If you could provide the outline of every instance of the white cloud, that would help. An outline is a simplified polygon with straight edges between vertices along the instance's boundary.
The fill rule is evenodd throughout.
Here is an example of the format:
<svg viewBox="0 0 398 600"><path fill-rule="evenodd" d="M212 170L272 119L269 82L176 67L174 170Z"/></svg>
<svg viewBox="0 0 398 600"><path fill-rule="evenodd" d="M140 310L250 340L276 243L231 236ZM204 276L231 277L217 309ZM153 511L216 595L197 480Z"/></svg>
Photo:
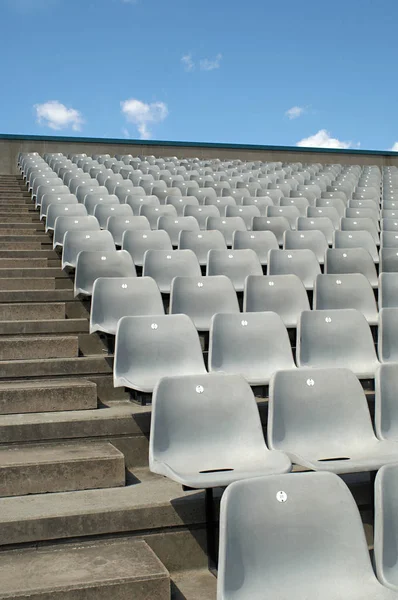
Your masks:
<svg viewBox="0 0 398 600"><path fill-rule="evenodd" d="M391 151L398 152L398 142L395 142L391 148L389 150Z"/></svg>
<svg viewBox="0 0 398 600"><path fill-rule="evenodd" d="M161 122L167 117L168 113L167 105L163 102L146 103L134 98L132 98L121 102L122 113L128 121L135 124L140 134L141 139L150 139L152 135L150 130L148 128L148 124L153 123Z"/></svg>
<svg viewBox="0 0 398 600"><path fill-rule="evenodd" d="M285 113L286 116L291 120L295 119L299 117L305 112L305 108L304 107L296 106L291 107L293 108L288 109Z"/></svg>
<svg viewBox="0 0 398 600"><path fill-rule="evenodd" d="M222 58L222 54L219 53L214 59L202 59L199 61L199 65L201 70L209 71L220 68Z"/></svg>
<svg viewBox="0 0 398 600"><path fill-rule="evenodd" d="M55 130L59 130L71 127L75 131L79 131L84 121L80 112L73 108L68 108L63 104L56 100L52 100L44 103L33 105L36 112L37 121L39 124L43 124Z"/></svg>
<svg viewBox="0 0 398 600"><path fill-rule="evenodd" d="M194 70L195 69L195 65L193 59L192 61L192 56L191 54L187 54L187 55L182 56L181 61L183 63L185 71L189 72Z"/></svg>
<svg viewBox="0 0 398 600"><path fill-rule="evenodd" d="M296 146L305 147L328 148L333 148L346 149L352 146L352 141L342 141L336 138L331 137L330 133L325 129L321 129L315 134L306 138L304 138L298 142L297 142Z"/></svg>
<svg viewBox="0 0 398 600"><path fill-rule="evenodd" d="M127 128L123 127L122 129L122 133L124 137L124 138L129 139L131 137L130 134L129 130Z"/></svg>

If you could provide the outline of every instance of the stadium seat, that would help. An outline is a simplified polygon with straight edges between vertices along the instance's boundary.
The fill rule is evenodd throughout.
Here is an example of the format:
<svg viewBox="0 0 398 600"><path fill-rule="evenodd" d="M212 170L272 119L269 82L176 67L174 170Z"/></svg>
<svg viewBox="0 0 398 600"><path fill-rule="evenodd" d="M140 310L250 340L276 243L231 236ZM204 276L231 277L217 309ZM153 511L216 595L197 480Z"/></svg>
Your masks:
<svg viewBox="0 0 398 600"><path fill-rule="evenodd" d="M381 234L380 238L381 248L398 248L398 232L392 231L382 231Z"/></svg>
<svg viewBox="0 0 398 600"><path fill-rule="evenodd" d="M225 211L226 217L241 217L245 223L247 230L251 230L253 217L257 216L261 216L260 210L256 206L252 205L253 206L227 206Z"/></svg>
<svg viewBox="0 0 398 600"><path fill-rule="evenodd" d="M58 216L55 221L54 227L53 244L53 248L59 247L63 247L64 236L67 231L99 231L100 227L97 219L92 216L83 216L75 215L73 216Z"/></svg>
<svg viewBox="0 0 398 600"><path fill-rule="evenodd" d="M194 217L185 217L165 216L159 217L157 228L160 230L164 230L167 231L173 246L176 247L178 246L180 232L185 231L189 231L199 233L200 231L199 225L197 221Z"/></svg>
<svg viewBox="0 0 398 600"><path fill-rule="evenodd" d="M270 311L279 314L286 328L296 328L301 312L305 310L310 310L309 302L307 293L301 280L296 275L290 274L285 275L265 276L257 276L249 275L246 279L243 309L244 312L261 312Z"/></svg>
<svg viewBox="0 0 398 600"><path fill-rule="evenodd" d="M82 184L78 186L75 193L77 198L79 202L84 203L84 200L87 194L93 194L110 195L106 187L96 185L92 185L90 181L90 183Z"/></svg>
<svg viewBox="0 0 398 600"><path fill-rule="evenodd" d="M260 261L255 251L250 249L240 250L226 250L212 249L208 252L207 269L206 273L208 276L225 275L230 279L236 291L244 291L245 280L248 275L262 275L263 271Z"/></svg>
<svg viewBox="0 0 398 600"><path fill-rule="evenodd" d="M398 308L398 273L392 273L382 273L379 275L378 296L379 310L383 308Z"/></svg>
<svg viewBox="0 0 398 600"><path fill-rule="evenodd" d="M76 196L71 194L63 194L49 193L44 195L43 194L40 209L40 218L41 220L47 217L48 209L50 205L56 205L67 204L69 205L78 203Z"/></svg>
<svg viewBox="0 0 398 600"><path fill-rule="evenodd" d="M86 210L84 206L76 202L72 204L54 204L49 206L47 210L46 225L45 230L46 232L53 231L55 226L55 222L58 216L88 216Z"/></svg>
<svg viewBox="0 0 398 600"><path fill-rule="evenodd" d="M131 218L132 219L134 215L132 209L129 205L125 204L112 204L100 203L95 206L94 211L94 216L98 219L101 229L106 229L108 220L111 216L123 217L127 219ZM149 229L149 223L148 226Z"/></svg>
<svg viewBox="0 0 398 600"><path fill-rule="evenodd" d="M377 437L381 440L389 440L398 441L398 407L397 398L398 376L398 363L384 363L377 369L375 379L375 430Z"/></svg>
<svg viewBox="0 0 398 600"><path fill-rule="evenodd" d="M213 316L210 332L209 349L209 371L243 375L250 385L257 386L268 385L270 378L274 372L283 369L296 369L293 358L288 333L279 315L273 312L251 312L236 314L217 314Z"/></svg>
<svg viewBox="0 0 398 600"><path fill-rule="evenodd" d="M348 600L396 600L397 594L380 584L373 571L359 510L346 484L334 473L298 473L250 478L233 483L228 487L221 500L220 521L220 543L217 585L217 600L261 600L266 597L281 600L335 600L344 598Z"/></svg>
<svg viewBox="0 0 398 600"><path fill-rule="evenodd" d="M142 267L146 250L157 250L172 251L172 246L170 238L166 231L162 230L155 230L147 231L137 230L133 231L126 230L123 235L122 240L122 249L128 251L132 257L135 265Z"/></svg>
<svg viewBox="0 0 398 600"><path fill-rule="evenodd" d="M363 314L370 325L378 325L378 312L374 293L369 281L363 274L357 273L348 274L330 275L331 274L318 275L315 281L313 306L314 310L346 309L351 308L359 310Z"/></svg>
<svg viewBox="0 0 398 600"><path fill-rule="evenodd" d="M227 246L232 247L233 236L234 232L238 230L243 231L247 231L247 226L246 228L245 221L240 217L208 217L206 221L206 230L216 230L220 231L224 236Z"/></svg>
<svg viewBox="0 0 398 600"><path fill-rule="evenodd" d="M299 210L300 216L306 216L307 212L307 208L310 206L309 202L307 198L301 197L294 198L290 197L284 197L280 199L280 207L295 206Z"/></svg>
<svg viewBox="0 0 398 600"><path fill-rule="evenodd" d="M295 206L292 205L288 206L268 206L266 216L275 218L276 217L282 217L286 218L289 223L291 229L295 230L296 228L297 219L300 217L300 210Z"/></svg>
<svg viewBox="0 0 398 600"><path fill-rule="evenodd" d="M286 250L309 249L314 253L320 265L323 264L326 251L328 248L328 242L323 232L319 230L297 231L286 230L284 234L284 238L283 249Z"/></svg>
<svg viewBox="0 0 398 600"><path fill-rule="evenodd" d="M116 251L114 240L110 232L102 230L97 231L85 230L69 230L64 234L62 257L62 270L67 267L76 268L77 258L80 251L94 251L109 252Z"/></svg>
<svg viewBox="0 0 398 600"><path fill-rule="evenodd" d="M120 215L122 216L113 215L108 218L106 228L112 235L115 243L117 246L121 246L124 232L128 230L132 231L139 230L151 231L149 221L144 216L132 216L128 215L126 216Z"/></svg>
<svg viewBox="0 0 398 600"><path fill-rule="evenodd" d="M325 207L309 207L307 211L307 217L316 220L316 218L328 218L332 223L335 230L340 228L340 216L338 211L332 206L327 206Z"/></svg>
<svg viewBox="0 0 398 600"><path fill-rule="evenodd" d="M374 223L378 231L380 230L379 225L379 212L377 206L374 208L370 208L366 207L360 208L347 208L345 212L345 217L357 219L358 218L369 218L374 221ZM386 217L390 216L394 217L396 215L385 215ZM397 214L398 217L398 211Z"/></svg>
<svg viewBox="0 0 398 600"><path fill-rule="evenodd" d="M398 248L385 247L380 249L380 273L394 272L398 272Z"/></svg>
<svg viewBox="0 0 398 600"><path fill-rule="evenodd" d="M178 217L184 216L184 210L186 206L190 206L199 207L199 203L198 199L194 196L166 196L166 204L173 205L176 209Z"/></svg>
<svg viewBox="0 0 398 600"><path fill-rule="evenodd" d="M367 217L353 218L343 217L341 220L341 230L344 231L368 231L372 236L377 246L380 244L378 229L373 219Z"/></svg>
<svg viewBox="0 0 398 600"><path fill-rule="evenodd" d="M291 229L289 221L284 217L254 217L252 224L252 231L269 231L273 232L280 247L283 245L283 235L285 231Z"/></svg>
<svg viewBox="0 0 398 600"><path fill-rule="evenodd" d="M239 204L243 206L254 206L258 208L261 216L266 216L267 207L274 204L271 198L266 196L260 197L252 197L243 197L242 201Z"/></svg>
<svg viewBox="0 0 398 600"><path fill-rule="evenodd" d="M380 223L381 225L381 230L384 231L398 231L398 220L389 218L382 218Z"/></svg>
<svg viewBox="0 0 398 600"><path fill-rule="evenodd" d="M149 470L190 488L204 488L229 485L233 481L277 473L285 473L291 470L291 464L286 455L269 451L265 444L256 402L252 391L246 381L238 375L218 374L201 374L172 377L167 376L161 379L153 394L152 415L149 448ZM219 429L222 422L222 433Z"/></svg>
<svg viewBox="0 0 398 600"><path fill-rule="evenodd" d="M139 216L140 212L141 206L145 205L150 206L160 206L159 199L155 195L145 196L130 194L125 197L124 203L130 205L132 209L135 216Z"/></svg>
<svg viewBox="0 0 398 600"><path fill-rule="evenodd" d="M321 231L325 235L328 245L331 245L333 240L333 236L335 229L332 221L327 217L323 217L320 216L316 217L300 217L297 221L297 231L309 231L314 230Z"/></svg>
<svg viewBox="0 0 398 600"><path fill-rule="evenodd" d="M145 252L143 264L143 275L151 277L155 280L161 292L166 294L170 294L172 280L177 276L186 277L201 277L201 271L199 263L195 254L190 250L175 250L171 251L165 250L154 250L150 249Z"/></svg>
<svg viewBox="0 0 398 600"><path fill-rule="evenodd" d="M341 198L324 198L322 197L316 201L316 207L323 208L333 207L337 212L340 218L345 215L346 204L344 202Z"/></svg>
<svg viewBox="0 0 398 600"><path fill-rule="evenodd" d="M171 205L162 205L156 206L143 204L140 209L139 214L146 217L150 223L151 229L157 229L158 222L159 218L163 216L167 216L177 218L177 213L175 207Z"/></svg>
<svg viewBox="0 0 398 600"><path fill-rule="evenodd" d="M320 266L315 254L311 250L303 249L297 250L270 250L268 260L268 275L295 274L301 279L306 289L312 290L316 276L321 273Z"/></svg>
<svg viewBox="0 0 398 600"><path fill-rule="evenodd" d="M107 251L109 252L97 251L83 251L78 254L76 265L74 287L74 293L75 297L79 295L91 296L94 283L98 277L135 277L136 273L135 266L129 253L123 250L116 251Z"/></svg>
<svg viewBox="0 0 398 600"><path fill-rule="evenodd" d="M374 377L375 371L379 364L376 353L370 328L363 314L355 309L323 310L303 311L298 323L297 342L297 354L296 358L298 367L329 368L348 368L361 379L370 379Z"/></svg>
<svg viewBox="0 0 398 600"><path fill-rule="evenodd" d="M381 467L376 476L375 483L375 511L374 534L374 557L377 576L379 580L385 587L389 592L398 596L398 580L396 556L396 551L398 542L397 537L397 516L396 511L398 495L398 469L397 465L386 465Z"/></svg>
<svg viewBox="0 0 398 600"><path fill-rule="evenodd" d="M217 313L240 313L239 305L235 290L229 278L224 276L200 277L177 277L173 279L171 286L170 305L170 314L177 314L181 313L186 314L191 318L198 331L209 331L212 317Z"/></svg>
<svg viewBox="0 0 398 600"><path fill-rule="evenodd" d="M357 247L357 248L342 249L338 248L327 249L325 259L325 274L361 273L367 277L372 287L377 289L378 283L377 272L372 257L366 249Z"/></svg>
<svg viewBox="0 0 398 600"><path fill-rule="evenodd" d="M363 248L367 250L372 257L375 264L379 264L379 256L377 247L371 234L367 231L341 231L339 230L334 232L333 245L334 248Z"/></svg>
<svg viewBox="0 0 398 600"><path fill-rule="evenodd" d="M123 277L119 278L99 277L94 283L92 294L90 317L90 334L99 331L112 335L116 335L117 325L120 318L127 316L164 315L164 309L161 294L155 281L148 277Z"/></svg>
<svg viewBox="0 0 398 600"><path fill-rule="evenodd" d="M100 204L103 205L116 205L116 206L120 204L118 198L114 195L106 194L108 195L92 193L86 195L84 201L84 206L86 207L88 215L94 215L95 207Z"/></svg>
<svg viewBox="0 0 398 600"><path fill-rule="evenodd" d="M268 252L272 249L278 249L279 247L275 234L270 231L235 231L233 235L232 249L237 250L250 249L255 251L262 265L267 265L268 261Z"/></svg>
<svg viewBox="0 0 398 600"><path fill-rule="evenodd" d="M398 308L393 307L391 308L384 308L380 309L378 335L378 348L379 358L382 363L398 362Z"/></svg>
<svg viewBox="0 0 398 600"><path fill-rule="evenodd" d="M119 320L116 334L114 368L114 387L127 387L140 392L151 393L163 377L168 377L186 375L202 375L206 373L198 334L191 320L187 315L177 315L126 316Z"/></svg>
<svg viewBox="0 0 398 600"><path fill-rule="evenodd" d="M197 257L200 265L207 265L208 252L213 249L226 250L227 248L224 236L219 230L200 231L199 233L196 231L192 231L182 230L179 235L179 242L178 247L180 250L184 250L188 249L193 251Z"/></svg>

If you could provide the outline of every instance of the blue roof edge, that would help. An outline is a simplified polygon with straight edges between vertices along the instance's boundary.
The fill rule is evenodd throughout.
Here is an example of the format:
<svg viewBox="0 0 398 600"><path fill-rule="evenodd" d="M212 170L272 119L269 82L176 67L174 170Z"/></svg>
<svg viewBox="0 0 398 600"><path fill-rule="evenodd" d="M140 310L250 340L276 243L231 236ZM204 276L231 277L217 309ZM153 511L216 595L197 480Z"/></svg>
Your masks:
<svg viewBox="0 0 398 600"><path fill-rule="evenodd" d="M135 146L167 146L172 148L187 147L252 150L269 151L286 151L298 153L303 152L311 153L365 155L388 156L397 156L398 152L388 150L384 151L376 150L325 148L290 146L261 145L247 144L240 144L205 142L172 141L160 140L145 140L129 139L107 138L95 138L71 136L52 136L9 134L0 134L0 140L42 141L57 142L79 142L97 144L119 144Z"/></svg>

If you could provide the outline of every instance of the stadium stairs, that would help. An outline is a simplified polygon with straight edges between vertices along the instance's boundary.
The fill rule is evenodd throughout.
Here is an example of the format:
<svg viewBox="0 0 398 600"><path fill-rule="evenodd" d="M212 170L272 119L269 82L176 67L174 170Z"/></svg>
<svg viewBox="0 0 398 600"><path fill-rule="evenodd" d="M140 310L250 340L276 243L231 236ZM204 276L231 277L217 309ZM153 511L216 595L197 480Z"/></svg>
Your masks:
<svg viewBox="0 0 398 600"><path fill-rule="evenodd" d="M0 575L0 599L63 600L117 600L216 599L216 580L207 568L204 499L203 492L187 492L171 481L151 474L148 469L148 440L151 408L132 403L123 389L114 389L112 381L112 357L104 339L88 333L88 305L73 297L73 281L60 269L60 256L55 252L21 178L2 174L0 178Z"/></svg>

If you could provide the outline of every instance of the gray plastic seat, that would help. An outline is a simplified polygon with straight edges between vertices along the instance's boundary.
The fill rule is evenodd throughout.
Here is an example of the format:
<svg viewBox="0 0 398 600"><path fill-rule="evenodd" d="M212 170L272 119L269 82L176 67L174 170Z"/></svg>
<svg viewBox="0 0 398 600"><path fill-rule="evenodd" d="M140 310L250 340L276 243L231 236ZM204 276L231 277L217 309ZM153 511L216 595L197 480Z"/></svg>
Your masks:
<svg viewBox="0 0 398 600"><path fill-rule="evenodd" d="M40 219L46 218L49 206L52 205L68 204L69 205L78 203L76 196L69 194L63 194L49 193L42 196L40 208Z"/></svg>
<svg viewBox="0 0 398 600"><path fill-rule="evenodd" d="M252 224L252 231L269 231L273 232L280 247L283 243L283 236L284 232L291 229L289 222L285 217L254 217Z"/></svg>
<svg viewBox="0 0 398 600"><path fill-rule="evenodd" d="M299 210L300 216L306 216L307 213L307 209L310 205L308 199L303 197L299 197L295 198L291 197L284 197L280 199L280 207L295 206Z"/></svg>
<svg viewBox="0 0 398 600"><path fill-rule="evenodd" d="M379 309L386 308L394 308L398 307L398 273L390 272L392 273L386 272L388 273L382 273L379 275L378 296Z"/></svg>
<svg viewBox="0 0 398 600"><path fill-rule="evenodd" d="M257 386L267 385L273 373L281 369L296 369L293 358L288 333L279 315L273 312L252 312L236 314L218 314L214 315L211 323L208 361L209 359L209 372L219 372L243 375L250 385Z"/></svg>
<svg viewBox="0 0 398 600"><path fill-rule="evenodd" d="M54 230L55 224L57 217L62 216L87 216L87 212L84 206L76 202L72 204L54 204L49 206L47 210L46 223L45 232Z"/></svg>
<svg viewBox="0 0 398 600"><path fill-rule="evenodd" d="M92 179L85 173L82 175L76 175L75 177L71 178L68 184L71 193L77 194L78 187L83 186L99 187L99 183L96 179Z"/></svg>
<svg viewBox="0 0 398 600"><path fill-rule="evenodd" d="M377 206L375 204L374 208L364 207L356 208L348 207L345 212L345 217L352 218L369 218L373 220L375 224L378 231L379 231L379 211ZM396 215L385 215L381 215L386 217L390 216L394 217ZM398 218L398 211L396 214Z"/></svg>
<svg viewBox="0 0 398 600"><path fill-rule="evenodd" d="M323 218L328 218L332 223L335 230L340 228L340 220L341 216L340 216L338 211L332 206L327 206L325 207L309 207L307 211L307 217L312 219Z"/></svg>
<svg viewBox="0 0 398 600"><path fill-rule="evenodd" d="M398 231L398 219L384 218L382 218L380 224L381 222L381 230L384 231Z"/></svg>
<svg viewBox="0 0 398 600"><path fill-rule="evenodd" d="M226 217L241 217L245 223L247 230L251 230L253 217L257 216L261 216L260 210L255 206L238 206L226 206Z"/></svg>
<svg viewBox="0 0 398 600"><path fill-rule="evenodd" d="M235 198L231 196L215 197L211 196L207 196L204 202L205 206L216 206L219 211L221 216L224 216L227 206L236 206L236 202ZM207 192L208 191L213 188L208 188Z"/></svg>
<svg viewBox="0 0 398 600"><path fill-rule="evenodd" d="M381 218L384 219L384 218L389 219L397 219L398 217L398 209L389 209L383 208L381 211Z"/></svg>
<svg viewBox="0 0 398 600"><path fill-rule="evenodd" d="M302 311L310 309L309 301L307 293L301 280L296 275L290 274L285 275L265 276L255 276L249 275L246 279L243 308L244 312L260 312L271 311L278 314L287 328L295 328Z"/></svg>
<svg viewBox="0 0 398 600"><path fill-rule="evenodd" d="M345 214L346 205L344 201L340 198L322 198L316 200L316 207L323 208L333 207L337 212L340 218L344 216Z"/></svg>
<svg viewBox="0 0 398 600"><path fill-rule="evenodd" d="M267 209L267 217L283 217L287 219L289 223L291 229L295 230L296 228L297 219L300 217L300 210L295 206L292 205L288 206L269 206Z"/></svg>
<svg viewBox="0 0 398 600"><path fill-rule="evenodd" d="M204 206L186 205L184 208L184 216L189 216L194 217L197 221L201 230L206 230L206 221L209 216L215 217L219 217L220 215L219 209L213 205Z"/></svg>
<svg viewBox="0 0 398 600"><path fill-rule="evenodd" d="M224 236L227 246L232 247L233 236L234 232L238 230L243 231L247 231L246 225L244 221L241 217L208 217L206 221L206 230L216 230L220 231Z"/></svg>
<svg viewBox="0 0 398 600"><path fill-rule="evenodd" d="M155 280L161 292L166 294L170 294L172 280L177 276L186 277L201 277L201 271L200 266L195 254L190 250L175 250L171 251L163 250L147 250L144 256L143 269L143 275L151 277Z"/></svg>
<svg viewBox="0 0 398 600"><path fill-rule="evenodd" d="M160 216L158 222L157 229L167 231L171 240L173 246L177 247L179 242L179 236L182 231L200 232L199 224L194 217L184 217L164 216Z"/></svg>
<svg viewBox="0 0 398 600"><path fill-rule="evenodd" d="M328 244L332 244L333 239L333 235L335 231L332 221L327 217L300 217L297 221L297 231L306 231L317 230L323 232L327 240Z"/></svg>
<svg viewBox="0 0 398 600"><path fill-rule="evenodd" d="M272 249L278 249L279 247L275 234L271 231L234 231L233 238L232 249L237 250L250 249L255 251L262 265L267 265L268 261L268 252Z"/></svg>
<svg viewBox="0 0 398 600"><path fill-rule="evenodd" d="M194 252L198 260L200 265L207 265L208 252L213 249L227 250L227 248L224 236L219 230L199 231L201 232L182 230L179 236L179 244L178 246L180 250L184 250L188 249Z"/></svg>
<svg viewBox="0 0 398 600"><path fill-rule="evenodd" d="M74 288L74 296L81 294L87 296L91 296L95 280L99 277L136 277L136 272L135 267L132 259L129 253L123 250L115 250L107 252L97 251L83 251L78 254L76 265Z"/></svg>
<svg viewBox="0 0 398 600"><path fill-rule="evenodd" d="M378 335L378 348L379 360L383 363L389 363L398 362L398 308L393 307L389 308L384 308L380 309Z"/></svg>
<svg viewBox="0 0 398 600"><path fill-rule="evenodd" d="M375 431L378 438L382 440L389 440L398 441L398 405L397 400L398 378L398 362L381 364L376 372L375 381Z"/></svg>
<svg viewBox="0 0 398 600"><path fill-rule="evenodd" d="M70 194L69 188L61 183L53 183L59 180L49 180L45 179L36 189L36 194L32 197L35 198L35 208L41 207L41 202L44 195L51 193L59 195L64 194Z"/></svg>
<svg viewBox="0 0 398 600"><path fill-rule="evenodd" d="M297 341L297 354L296 358L298 367L329 368L348 368L360 378L365 379L373 378L379 363L377 358L371 331L366 319L360 311L352 309L324 310L303 311L298 324Z"/></svg>
<svg viewBox="0 0 398 600"><path fill-rule="evenodd" d="M130 194L125 197L125 202L123 203L130 205L132 209L135 216L139 216L140 212L141 206L160 206L159 199L155 195L145 196Z"/></svg>
<svg viewBox="0 0 398 600"><path fill-rule="evenodd" d="M367 231L339 231L334 232L333 247L336 248L344 249L351 248L363 248L367 250L371 256L375 264L379 264L379 256L377 247L371 234Z"/></svg>
<svg viewBox="0 0 398 600"><path fill-rule="evenodd" d="M331 471L339 474L371 471L375 471L384 464L397 462L398 444L392 441L380 441L375 435L365 393L356 376L347 368L321 368L319 369L299 369L294 372L288 371L276 373L270 382L267 436L269 447L286 453L294 463L315 471Z"/></svg>
<svg viewBox="0 0 398 600"><path fill-rule="evenodd" d="M140 216L120 215L113 215L108 218L106 228L112 235L115 243L118 247L122 245L123 233L128 230L132 231L137 230L143 230L150 231L150 225L146 217Z"/></svg>
<svg viewBox="0 0 398 600"><path fill-rule="evenodd" d="M380 249L380 273L394 272L398 272L398 248L393 248L385 247Z"/></svg>
<svg viewBox="0 0 398 600"><path fill-rule="evenodd" d="M187 315L167 315L123 317L119 321L116 335L114 369L114 387L127 387L142 392L151 393L163 377L187 375L202 375L206 373L199 337L193 323Z"/></svg>
<svg viewBox="0 0 398 600"><path fill-rule="evenodd" d="M361 273L367 277L372 287L377 289L378 281L376 268L371 256L367 250L363 248L355 248L343 249L333 248L327 250L325 258L325 273L330 274L357 273Z"/></svg>
<svg viewBox="0 0 398 600"><path fill-rule="evenodd" d="M213 249L208 252L207 269L206 273L208 276L223 275L227 276L231 281L236 291L244 291L245 280L248 275L262 275L263 271L260 261L255 251L250 249L240 250L225 250Z"/></svg>
<svg viewBox="0 0 398 600"><path fill-rule="evenodd" d="M198 331L209 331L212 317L217 313L240 313L239 305L235 290L229 278L224 276L214 276L212 277L175 277L172 282L171 288L170 305L170 314L177 314L181 313L186 314L191 318Z"/></svg>
<svg viewBox="0 0 398 600"><path fill-rule="evenodd" d="M67 231L99 231L100 227L98 221L95 217L82 215L66 216L61 215L56 218L54 226L53 245L54 250L57 246L61 247L63 246L64 236Z"/></svg>
<svg viewBox="0 0 398 600"><path fill-rule="evenodd" d="M266 216L267 207L274 205L273 201L269 196L253 197L249 196L247 197L243 197L240 202L237 201L240 205L245 206L254 206L258 208L261 216ZM240 190L241 192L244 190Z"/></svg>
<svg viewBox="0 0 398 600"><path fill-rule="evenodd" d="M217 600L262 600L267 597L277 600L366 600L396 600L397 594L379 583L373 571L361 518L356 504L346 484L334 473L297 473L266 477L255 477L233 483L228 487L221 500L220 523L220 543L217 585Z"/></svg>
<svg viewBox="0 0 398 600"><path fill-rule="evenodd" d="M314 310L346 309L351 308L359 310L363 314L370 325L378 325L378 311L374 293L369 281L363 274L357 273L351 273L349 274L330 275L330 274L318 275L315 282L313 306Z"/></svg>
<svg viewBox="0 0 398 600"><path fill-rule="evenodd" d="M62 261L62 269L65 269L66 267L75 268L79 252L84 251L100 251L107 252L116 251L114 240L110 232L101 230L96 231L86 230L88 231L70 230L65 233L63 242Z"/></svg>
<svg viewBox="0 0 398 600"><path fill-rule="evenodd" d="M172 251L172 246L170 238L166 231L162 230L153 230L149 231L145 230L126 230L123 235L122 240L122 249L128 251L132 257L135 265L142 267L144 260L144 255L147 250L157 250Z"/></svg>
<svg viewBox="0 0 398 600"><path fill-rule="evenodd" d="M164 309L161 294L155 281L148 277L125 277L117 278L99 277L94 283L92 294L90 317L90 334L99 331L116 336L117 325L120 318L127 316L164 315Z"/></svg>
<svg viewBox="0 0 398 600"><path fill-rule="evenodd" d="M314 253L320 265L323 264L326 250L328 249L328 242L323 232L318 230L302 231L291 231L289 230L284 233L284 240L283 249L287 250L298 249L309 249Z"/></svg>
<svg viewBox="0 0 398 600"><path fill-rule="evenodd" d="M379 235L377 227L375 223L371 218L363 217L357 218L353 218L343 217L341 220L341 231L356 231L360 230L367 231L371 234L377 246L380 244Z"/></svg>
<svg viewBox="0 0 398 600"><path fill-rule="evenodd" d="M95 209L98 204L104 205L120 205L118 198L114 195L107 194L109 195L102 194L90 193L85 196L84 205L86 208L89 215L94 215Z"/></svg>
<svg viewBox="0 0 398 600"><path fill-rule="evenodd" d="M287 472L291 470L291 463L283 453L271 453L266 446L262 432L262 428L256 403L253 393L246 381L241 376L221 374L205 374L174 377L163 377L153 394L152 415L149 448L149 464L150 470L191 488L202 488L225 486L236 480ZM222 434L220 434L220 423L222 423Z"/></svg>
<svg viewBox="0 0 398 600"><path fill-rule="evenodd" d="M159 217L168 216L177 219L177 212L174 206L170 205L161 205L157 206L147 205L143 205L140 209L140 215L145 216L148 220L152 229L157 229Z"/></svg>
<svg viewBox="0 0 398 600"><path fill-rule="evenodd" d="M194 196L166 196L166 205L173 205L176 209L178 217L184 216L184 210L186 206L192 206L199 207L199 200Z"/></svg>
<svg viewBox="0 0 398 600"><path fill-rule="evenodd" d="M313 289L315 279L317 275L321 273L320 266L315 254L311 250L305 249L297 250L270 250L268 260L268 275L294 274L298 276L303 283L306 289Z"/></svg>
<svg viewBox="0 0 398 600"><path fill-rule="evenodd" d="M79 202L84 203L84 200L87 194L96 194L109 195L107 188L103 186L97 186L98 182L96 180L92 180L96 182L93 186L91 182L82 184L77 187L75 192Z"/></svg>
<svg viewBox="0 0 398 600"><path fill-rule="evenodd" d="M375 483L375 517L374 540L374 554L376 571L378 579L387 588L391 588L388 592L398 596L398 580L396 556L397 542L397 510L396 512L398 493L398 465L385 465L377 472Z"/></svg>
<svg viewBox="0 0 398 600"><path fill-rule="evenodd" d="M382 249L383 248L398 248L398 230L397 232L393 231L382 231L381 233L380 240Z"/></svg>
<svg viewBox="0 0 398 600"><path fill-rule="evenodd" d="M98 220L101 228L103 229L107 228L107 223L109 218L113 216L122 217L129 219L134 217L132 209L129 205L125 204L106 204L100 203L95 207L94 211L94 215ZM146 223L147 226L149 230L149 223Z"/></svg>

